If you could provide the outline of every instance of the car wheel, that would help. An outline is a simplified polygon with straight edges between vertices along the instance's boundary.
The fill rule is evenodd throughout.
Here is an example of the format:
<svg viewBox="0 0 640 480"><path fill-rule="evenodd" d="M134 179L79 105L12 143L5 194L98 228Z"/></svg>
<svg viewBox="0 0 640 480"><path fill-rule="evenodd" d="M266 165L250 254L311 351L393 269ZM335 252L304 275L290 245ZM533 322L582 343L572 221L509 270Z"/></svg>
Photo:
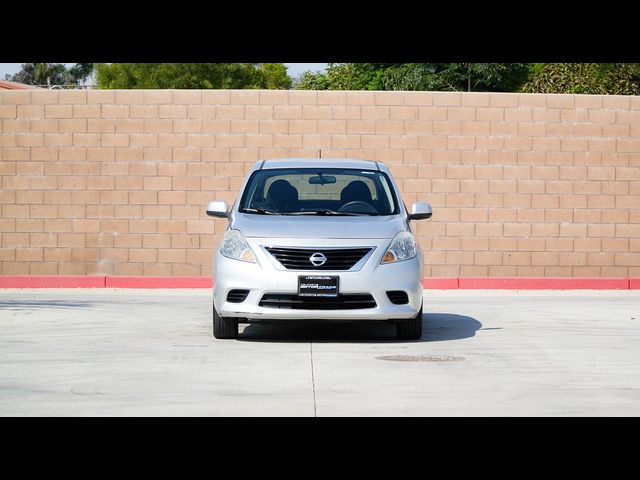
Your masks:
<svg viewBox="0 0 640 480"><path fill-rule="evenodd" d="M422 305L419 311L416 316L408 320L402 321L397 324L397 338L401 340L419 340L422 336L422 322L423 310Z"/></svg>
<svg viewBox="0 0 640 480"><path fill-rule="evenodd" d="M221 317L216 310L214 305L213 310L213 334L216 339L236 339L238 336L238 319L231 317Z"/></svg>

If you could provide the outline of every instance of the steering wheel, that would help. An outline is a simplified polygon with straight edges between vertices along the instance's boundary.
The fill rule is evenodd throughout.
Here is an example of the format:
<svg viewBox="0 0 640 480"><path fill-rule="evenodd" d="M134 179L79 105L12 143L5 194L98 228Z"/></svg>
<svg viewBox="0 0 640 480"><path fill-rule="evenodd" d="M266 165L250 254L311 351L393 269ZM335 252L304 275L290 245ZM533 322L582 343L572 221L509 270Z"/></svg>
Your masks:
<svg viewBox="0 0 640 480"><path fill-rule="evenodd" d="M367 202L363 201L350 201L341 206L338 210L339 212L358 213L366 213L377 214L378 212L372 205Z"/></svg>

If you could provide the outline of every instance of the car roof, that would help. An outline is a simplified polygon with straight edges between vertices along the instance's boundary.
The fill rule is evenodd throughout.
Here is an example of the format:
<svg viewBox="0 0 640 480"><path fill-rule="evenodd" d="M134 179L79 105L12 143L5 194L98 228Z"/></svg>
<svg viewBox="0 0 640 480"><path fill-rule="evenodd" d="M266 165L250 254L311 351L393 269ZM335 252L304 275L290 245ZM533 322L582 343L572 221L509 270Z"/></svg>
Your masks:
<svg viewBox="0 0 640 480"><path fill-rule="evenodd" d="M264 169L291 168L346 168L361 169L378 170L380 169L377 162L366 160L339 158L327 158L323 159L315 158L285 158L281 159L272 159L259 162L259 168Z"/></svg>

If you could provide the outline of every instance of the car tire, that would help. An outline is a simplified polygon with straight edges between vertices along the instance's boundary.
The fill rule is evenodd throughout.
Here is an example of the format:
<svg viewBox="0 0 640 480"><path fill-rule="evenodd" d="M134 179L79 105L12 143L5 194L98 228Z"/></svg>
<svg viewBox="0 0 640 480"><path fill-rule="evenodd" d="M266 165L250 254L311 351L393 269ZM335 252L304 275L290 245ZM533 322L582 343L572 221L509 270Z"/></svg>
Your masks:
<svg viewBox="0 0 640 480"><path fill-rule="evenodd" d="M238 319L231 317L221 317L216 310L214 305L213 310L213 334L216 339L237 339L238 335Z"/></svg>
<svg viewBox="0 0 640 480"><path fill-rule="evenodd" d="M416 316L408 320L402 321L397 324L397 338L401 340L417 340L421 339L422 335L422 322L423 310L422 305L419 311Z"/></svg>

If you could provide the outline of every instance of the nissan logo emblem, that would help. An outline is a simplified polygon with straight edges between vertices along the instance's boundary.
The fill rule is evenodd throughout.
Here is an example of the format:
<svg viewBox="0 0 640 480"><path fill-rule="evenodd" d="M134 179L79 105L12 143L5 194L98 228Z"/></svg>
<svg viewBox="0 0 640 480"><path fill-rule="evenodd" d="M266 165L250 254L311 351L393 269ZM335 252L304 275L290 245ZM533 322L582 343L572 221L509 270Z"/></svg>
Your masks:
<svg viewBox="0 0 640 480"><path fill-rule="evenodd" d="M316 252L309 257L309 261L311 262L313 266L317 267L321 266L325 264L327 260L327 257L323 254L324 253Z"/></svg>

